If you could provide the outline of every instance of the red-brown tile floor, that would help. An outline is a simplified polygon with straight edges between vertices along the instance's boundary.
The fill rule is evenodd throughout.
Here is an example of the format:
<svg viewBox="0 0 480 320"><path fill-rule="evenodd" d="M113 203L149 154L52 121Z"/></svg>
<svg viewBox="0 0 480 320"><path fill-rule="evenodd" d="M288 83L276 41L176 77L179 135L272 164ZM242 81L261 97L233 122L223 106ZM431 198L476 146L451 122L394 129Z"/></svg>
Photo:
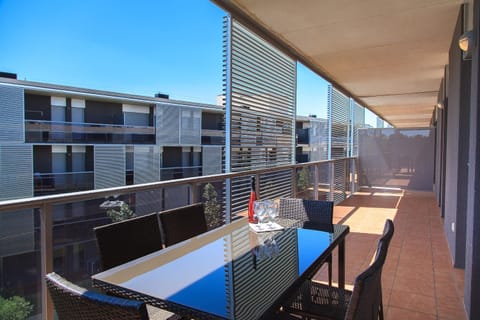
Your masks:
<svg viewBox="0 0 480 320"><path fill-rule="evenodd" d="M355 277L368 266L372 259L386 219L393 219L395 230L382 275L383 302L386 320L409 319L418 319L461 320L466 318L463 302L464 271L453 267L444 232L442 219L433 193L395 190L365 189L336 206L334 212L334 222L350 225L350 233L346 239L346 284L350 289ZM321 281L326 280L326 272L324 267L315 278ZM336 270L336 256L333 269Z"/></svg>

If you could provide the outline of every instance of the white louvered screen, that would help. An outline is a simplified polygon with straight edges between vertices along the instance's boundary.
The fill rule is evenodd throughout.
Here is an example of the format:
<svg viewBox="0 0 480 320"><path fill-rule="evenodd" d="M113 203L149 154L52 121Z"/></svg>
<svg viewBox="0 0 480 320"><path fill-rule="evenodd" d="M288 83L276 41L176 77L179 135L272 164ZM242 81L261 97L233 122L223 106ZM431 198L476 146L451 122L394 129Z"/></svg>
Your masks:
<svg viewBox="0 0 480 320"><path fill-rule="evenodd" d="M202 146L202 175L222 174L222 146Z"/></svg>
<svg viewBox="0 0 480 320"><path fill-rule="evenodd" d="M158 104L156 110L156 137L157 145L170 144L180 144L180 108L176 106L164 105Z"/></svg>
<svg viewBox="0 0 480 320"><path fill-rule="evenodd" d="M0 85L0 127L2 131L0 138L0 143L21 143L25 142L24 108L24 90L20 88Z"/></svg>
<svg viewBox="0 0 480 320"><path fill-rule="evenodd" d="M121 145L94 145L94 185L95 189L123 186L126 184L126 163L125 146Z"/></svg>
<svg viewBox="0 0 480 320"><path fill-rule="evenodd" d="M259 309L258 305L268 305L270 304L259 303L258 299L268 301L270 297L287 289L289 284L298 277L298 250L295 242L297 238L291 234L296 229L291 229L282 234L278 234L275 238L276 243L280 249L279 255L271 258L257 258L255 254L251 252L251 245L250 241L263 242L262 238L262 234L253 234L253 237L248 235L248 229L243 229L233 233L231 241L232 245L225 250L230 253L228 261L232 261L232 271L234 275L232 284L233 288L234 310L231 310L234 314L235 319L247 320L260 318L266 310ZM281 275L282 281L267 281L273 274ZM255 272L249 272L252 267L257 270ZM232 248L231 254L227 249ZM251 294L255 292L258 294Z"/></svg>
<svg viewBox="0 0 480 320"><path fill-rule="evenodd" d="M34 195L33 190L33 149L32 145L24 144L18 145L0 145L0 200L5 200L31 197Z"/></svg>
<svg viewBox="0 0 480 320"><path fill-rule="evenodd" d="M260 199L273 199L281 197L290 197L292 194L292 170L282 171L272 173L268 173L260 175Z"/></svg>
<svg viewBox="0 0 480 320"><path fill-rule="evenodd" d="M347 171L346 160L341 161L337 161L333 162L334 166L334 190L333 199L335 204L338 204L346 198L347 185L346 180Z"/></svg>
<svg viewBox="0 0 480 320"><path fill-rule="evenodd" d="M201 111L199 110L190 109L186 108L182 108L180 112L181 112L181 122L180 143L184 145L201 145Z"/></svg>
<svg viewBox="0 0 480 320"><path fill-rule="evenodd" d="M361 105L356 102L352 100L353 117L352 136L352 147L351 156L354 157L358 156L358 130L365 127L365 109Z"/></svg>
<svg viewBox="0 0 480 320"><path fill-rule="evenodd" d="M328 160L328 122L326 119L322 119L310 118L310 127L309 131L310 147L310 161Z"/></svg>
<svg viewBox="0 0 480 320"><path fill-rule="evenodd" d="M134 183L137 184L160 181L160 176L161 158L158 146L144 146L134 145Z"/></svg>
<svg viewBox="0 0 480 320"><path fill-rule="evenodd" d="M340 92L331 85L329 85L328 95L329 119L329 129L331 142L330 145L330 159L336 159L346 157L349 155L349 131L350 121L350 98Z"/></svg>
<svg viewBox="0 0 480 320"><path fill-rule="evenodd" d="M236 172L293 163L294 159L296 84L296 66L295 61L275 48L233 19L227 17L224 24L225 64L225 83L227 135L226 171ZM249 186L245 188L245 182L233 180L231 192L232 196L232 214L234 206L246 210L245 194L248 198ZM279 194L284 194L285 190L281 190ZM265 182L260 180L261 185Z"/></svg>

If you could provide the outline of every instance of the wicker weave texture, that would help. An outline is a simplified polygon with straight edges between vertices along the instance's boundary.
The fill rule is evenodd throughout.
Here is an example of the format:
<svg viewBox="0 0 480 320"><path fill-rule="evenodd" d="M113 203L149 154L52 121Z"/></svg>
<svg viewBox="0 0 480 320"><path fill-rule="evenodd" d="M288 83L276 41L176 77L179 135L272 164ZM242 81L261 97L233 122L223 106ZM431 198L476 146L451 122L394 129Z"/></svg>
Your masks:
<svg viewBox="0 0 480 320"><path fill-rule="evenodd" d="M334 203L330 201L313 200L290 198L281 198L279 206L279 217L295 220L302 222L312 222L321 225L331 225L333 221L333 209Z"/></svg>
<svg viewBox="0 0 480 320"><path fill-rule="evenodd" d="M55 273L49 273L45 278L49 292L53 301L59 320L141 320L149 320L145 303L136 301L123 299L102 294L86 290L71 283Z"/></svg>
<svg viewBox="0 0 480 320"><path fill-rule="evenodd" d="M354 285L353 291L343 290L309 280L305 281L296 292L285 301L284 310L291 314L305 316L315 319L334 319L357 320L370 320L383 319L383 308L381 282L381 277L383 266L385 262L389 245L394 233L394 226L392 220L387 220L385 224L384 232L378 243L378 247L374 262L363 272L356 277Z"/></svg>
<svg viewBox="0 0 480 320"><path fill-rule="evenodd" d="M298 227L319 229L324 231L333 232L333 211L334 203L330 201L313 200L290 198L281 198L279 205L279 217L289 219L295 220ZM332 256L330 255L326 260L328 267L328 276L329 286L332 286Z"/></svg>

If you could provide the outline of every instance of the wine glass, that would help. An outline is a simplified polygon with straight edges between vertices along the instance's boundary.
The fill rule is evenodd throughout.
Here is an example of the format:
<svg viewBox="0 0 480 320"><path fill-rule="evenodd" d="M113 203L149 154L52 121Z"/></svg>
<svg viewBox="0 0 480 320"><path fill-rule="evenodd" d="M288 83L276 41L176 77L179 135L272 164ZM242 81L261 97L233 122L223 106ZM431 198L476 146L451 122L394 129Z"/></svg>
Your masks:
<svg viewBox="0 0 480 320"><path fill-rule="evenodd" d="M262 227L262 223L265 223L266 218L267 218L266 214L266 210L265 203L262 201L255 201L254 204L254 211L255 215L258 220L258 228L261 229Z"/></svg>
<svg viewBox="0 0 480 320"><path fill-rule="evenodd" d="M267 212L269 217L269 227L273 227L273 223L274 224L276 219L278 216L278 203L274 202L275 201L270 201Z"/></svg>

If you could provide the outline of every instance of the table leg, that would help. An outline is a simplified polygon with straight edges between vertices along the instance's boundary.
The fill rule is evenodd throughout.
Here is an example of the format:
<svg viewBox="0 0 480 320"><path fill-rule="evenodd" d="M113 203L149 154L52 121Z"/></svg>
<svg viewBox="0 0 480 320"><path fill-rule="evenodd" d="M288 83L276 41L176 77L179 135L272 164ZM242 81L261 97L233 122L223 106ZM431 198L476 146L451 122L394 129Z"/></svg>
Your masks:
<svg viewBox="0 0 480 320"><path fill-rule="evenodd" d="M346 240L342 239L339 244L338 247L338 284L339 288L344 289L345 287L345 241Z"/></svg>

